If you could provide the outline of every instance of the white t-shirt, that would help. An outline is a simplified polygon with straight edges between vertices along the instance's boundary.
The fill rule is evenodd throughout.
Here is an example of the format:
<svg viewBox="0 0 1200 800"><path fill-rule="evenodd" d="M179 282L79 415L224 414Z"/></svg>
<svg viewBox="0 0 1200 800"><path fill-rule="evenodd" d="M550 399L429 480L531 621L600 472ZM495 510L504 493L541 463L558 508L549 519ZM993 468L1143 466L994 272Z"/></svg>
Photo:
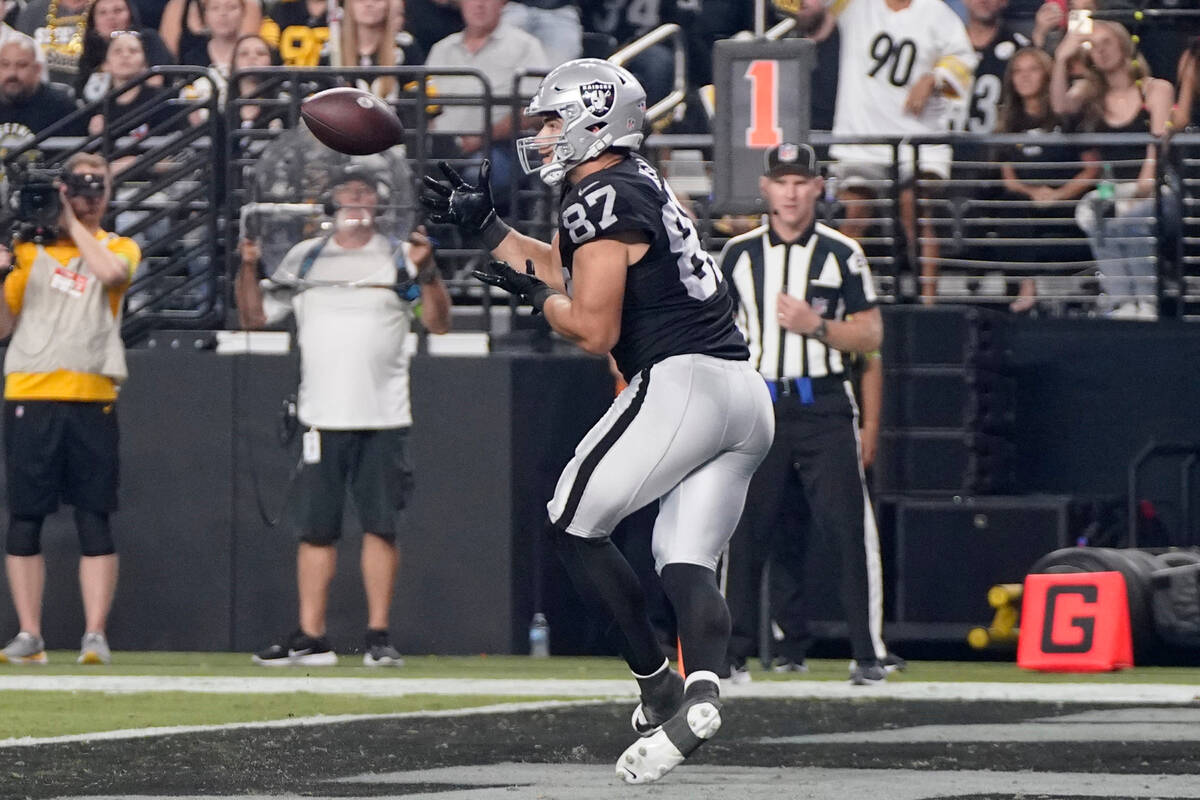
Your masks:
<svg viewBox="0 0 1200 800"><path fill-rule="evenodd" d="M377 429L410 426L412 421L409 394L409 359L406 343L411 328L412 306L390 288L328 287L306 288L292 297L291 304L296 318L301 361L301 380L298 398L298 416L302 425L331 430ZM345 249L329 239L305 275L299 276L301 264L320 239L309 239L291 248L275 272L276 280L285 283L298 277L319 281L357 281L363 283L395 284L402 279L392 243L377 233L363 248ZM416 277L416 266L409 260L407 243L401 243L403 263L409 277Z"/></svg>
<svg viewBox="0 0 1200 800"><path fill-rule="evenodd" d="M837 17L841 37L838 86L833 134L851 136L894 136L939 134L947 129L948 99L968 99L977 56L960 18L941 0L914 0L904 10L892 11L884 0L835 0L830 9ZM890 147L865 145L835 145L830 148L830 156L838 161L891 163ZM915 117L904 110L904 103L914 83L929 72L935 75L939 86L921 114ZM948 146L922 147L921 160L924 169L926 160L945 161L947 174L950 154ZM911 163L911 153L901 160Z"/></svg>

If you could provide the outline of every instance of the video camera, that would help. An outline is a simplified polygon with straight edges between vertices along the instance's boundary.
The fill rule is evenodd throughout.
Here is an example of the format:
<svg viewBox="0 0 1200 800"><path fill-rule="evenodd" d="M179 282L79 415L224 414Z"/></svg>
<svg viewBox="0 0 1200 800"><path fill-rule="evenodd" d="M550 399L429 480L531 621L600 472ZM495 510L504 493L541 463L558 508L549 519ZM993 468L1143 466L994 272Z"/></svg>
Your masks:
<svg viewBox="0 0 1200 800"><path fill-rule="evenodd" d="M105 193L104 179L92 174L63 173L58 169L17 163L10 166L9 215L13 221L13 241L28 241L41 244L54 241L63 235L58 227L62 206L58 185L61 181L70 196L99 197Z"/></svg>

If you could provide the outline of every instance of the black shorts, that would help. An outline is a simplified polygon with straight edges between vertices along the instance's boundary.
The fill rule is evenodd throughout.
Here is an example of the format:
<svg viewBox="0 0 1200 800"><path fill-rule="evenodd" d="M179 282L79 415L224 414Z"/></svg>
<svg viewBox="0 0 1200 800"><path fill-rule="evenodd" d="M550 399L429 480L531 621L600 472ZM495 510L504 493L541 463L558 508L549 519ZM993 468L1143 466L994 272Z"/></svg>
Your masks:
<svg viewBox="0 0 1200 800"><path fill-rule="evenodd" d="M318 544L332 543L339 538L342 530L345 496L349 491L365 531L392 539L399 531L400 513L407 505L412 493L412 472L408 449L408 428L342 431L320 431L320 462L311 464L305 462L297 479L294 507L297 526L302 540Z"/></svg>
<svg viewBox="0 0 1200 800"><path fill-rule="evenodd" d="M4 433L9 510L17 516L43 516L53 513L62 502L83 510L104 513L116 510L119 479L119 430L115 402L94 402L27 400L6 400L5 405Z"/></svg>

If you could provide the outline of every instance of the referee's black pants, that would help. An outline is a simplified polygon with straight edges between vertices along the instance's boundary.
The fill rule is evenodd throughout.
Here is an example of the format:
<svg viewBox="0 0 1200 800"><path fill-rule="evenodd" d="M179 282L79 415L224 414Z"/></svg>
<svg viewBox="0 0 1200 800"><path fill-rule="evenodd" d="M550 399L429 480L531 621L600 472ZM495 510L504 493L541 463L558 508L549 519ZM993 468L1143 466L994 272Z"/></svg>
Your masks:
<svg viewBox="0 0 1200 800"><path fill-rule="evenodd" d="M860 660L882 658L882 597L878 535L863 476L857 433L858 415L847 384L836 382L825 391L815 392L809 405L797 394L780 395L775 402L776 430L773 445L751 482L742 519L730 545L725 589L733 620L729 657L738 662L757 651L760 604L759 580L764 561L770 557L770 603L772 616L786 637L777 646L777 655L798 661L804 658L811 639L804 599L806 554L812 537L833 537L840 561L821 568L839 571L842 604L846 614L853 658Z"/></svg>

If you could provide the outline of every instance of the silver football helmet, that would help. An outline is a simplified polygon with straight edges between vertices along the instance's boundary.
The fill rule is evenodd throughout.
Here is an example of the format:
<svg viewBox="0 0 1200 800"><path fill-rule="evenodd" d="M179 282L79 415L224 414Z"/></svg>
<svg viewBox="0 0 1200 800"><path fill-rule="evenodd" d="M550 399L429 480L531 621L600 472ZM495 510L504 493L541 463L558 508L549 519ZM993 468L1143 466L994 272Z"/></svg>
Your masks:
<svg viewBox="0 0 1200 800"><path fill-rule="evenodd" d="M558 185L571 168L600 154L611 147L639 148L643 137L642 128L645 115L646 95L638 80L627 70L606 60L583 58L566 62L555 68L543 79L525 112L529 116L557 115L562 121L562 132L557 136L537 136L520 138L516 143L521 164L526 174L536 173L549 186Z"/></svg>

